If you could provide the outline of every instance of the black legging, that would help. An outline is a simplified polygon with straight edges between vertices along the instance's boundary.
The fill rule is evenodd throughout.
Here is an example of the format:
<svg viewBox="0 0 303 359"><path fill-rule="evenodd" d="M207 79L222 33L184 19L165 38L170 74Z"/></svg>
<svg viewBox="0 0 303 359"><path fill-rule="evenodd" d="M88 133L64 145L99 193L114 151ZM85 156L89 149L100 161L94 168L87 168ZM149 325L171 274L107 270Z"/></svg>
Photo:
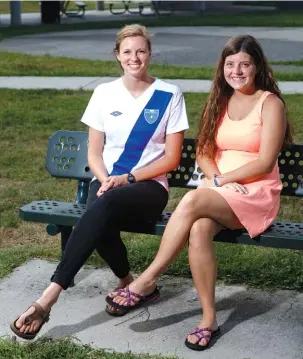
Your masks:
<svg viewBox="0 0 303 359"><path fill-rule="evenodd" d="M69 286L71 281L95 249L106 262L118 278L123 278L129 273L130 267L127 256L127 250L120 236L120 231L126 224L152 220L156 220L162 212L166 205L168 200L168 193L164 187L156 181L150 180L139 182L121 187L112 189L97 197L96 194L101 185L99 181L95 180L90 185L86 211L75 226L66 246L63 256L50 281L57 283L66 290Z"/></svg>

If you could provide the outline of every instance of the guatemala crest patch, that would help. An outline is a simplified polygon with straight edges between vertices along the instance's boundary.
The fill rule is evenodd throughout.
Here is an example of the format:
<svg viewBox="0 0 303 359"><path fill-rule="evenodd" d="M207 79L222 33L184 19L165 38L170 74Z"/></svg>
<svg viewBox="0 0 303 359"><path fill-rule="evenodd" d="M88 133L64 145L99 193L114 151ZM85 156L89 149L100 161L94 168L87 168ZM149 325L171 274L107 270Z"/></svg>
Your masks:
<svg viewBox="0 0 303 359"><path fill-rule="evenodd" d="M152 124L157 121L157 120L159 116L159 110L157 109L144 109L144 117L147 122L147 123Z"/></svg>

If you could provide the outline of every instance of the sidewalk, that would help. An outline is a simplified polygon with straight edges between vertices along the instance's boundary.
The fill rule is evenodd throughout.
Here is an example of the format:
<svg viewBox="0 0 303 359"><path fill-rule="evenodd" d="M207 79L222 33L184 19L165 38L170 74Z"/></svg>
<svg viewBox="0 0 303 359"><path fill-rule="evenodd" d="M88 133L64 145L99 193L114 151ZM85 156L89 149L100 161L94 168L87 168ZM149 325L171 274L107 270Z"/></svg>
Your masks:
<svg viewBox="0 0 303 359"><path fill-rule="evenodd" d="M242 286L228 286L218 285L216 289L216 303L219 323L222 334L211 348L202 353L191 351L184 346L185 337L200 321L201 311L197 295L191 280L182 278L163 276L158 283L161 287L161 299L146 307L130 313L123 317L113 318L104 311L106 293L115 286L115 278L108 268L101 269L85 268L76 277L76 286L64 292L51 313L50 322L45 325L38 337L63 338L69 336L76 337L84 344L120 352L145 353L163 355L175 355L180 358L191 359L201 358L206 359L301 359L303 342L303 294L292 291L284 291L268 292ZM15 269L13 273L0 281L0 297L2 312L0 319L0 336L12 335L8 325L32 303L49 283L49 279L56 266L56 263L35 259Z"/></svg>
<svg viewBox="0 0 303 359"><path fill-rule="evenodd" d="M152 63L186 66L212 66L217 62L219 54L231 36L247 34L255 36L260 42L269 61L300 61L303 57L303 28L286 28L243 27L197 26L191 27L178 26L174 27L153 27L149 29L153 35L152 42ZM115 40L117 29L93 29L85 30L40 33L9 38L0 41L0 51L24 53L34 55L46 55L57 57L66 57L78 59L103 60L115 60L112 51ZM274 68L286 71L298 72L303 70L303 66L299 67L275 65Z"/></svg>
<svg viewBox="0 0 303 359"><path fill-rule="evenodd" d="M0 77L0 88L21 89L56 89L61 90L65 89L76 90L92 90L98 86L99 84L111 81L115 79L115 77L37 77L25 76L23 77ZM202 80L190 79L186 80L182 79L166 79L166 81L179 86L182 92L209 92L212 82L209 80ZM279 86L283 94L303 94L303 81L293 82L283 82L279 82Z"/></svg>

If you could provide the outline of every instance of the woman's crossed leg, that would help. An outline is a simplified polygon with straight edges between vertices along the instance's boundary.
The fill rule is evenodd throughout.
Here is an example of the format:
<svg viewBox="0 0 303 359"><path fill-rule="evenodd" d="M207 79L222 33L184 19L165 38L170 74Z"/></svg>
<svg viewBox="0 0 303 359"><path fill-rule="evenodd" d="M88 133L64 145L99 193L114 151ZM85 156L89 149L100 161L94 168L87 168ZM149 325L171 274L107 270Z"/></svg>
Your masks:
<svg viewBox="0 0 303 359"><path fill-rule="evenodd" d="M215 305L215 286L217 273L217 269L213 243L213 239L223 226L233 229L244 228L224 198L215 191L209 188L200 188L189 192L183 197L178 206L172 215L166 227L160 246L159 250L150 266L133 282L129 285L128 289L132 292L145 297L154 291L156 287L156 281L160 274L164 272L188 242L188 247L189 261L193 279L198 293L203 313L203 317L197 328L210 328L212 332L218 328L216 320ZM191 343L198 343L202 346L206 346L210 340L212 334L206 331L201 338L197 334L189 335L187 339ZM112 292L109 295L112 301L120 306L129 306L130 302L125 297L125 293ZM141 299L132 295L131 303L135 308Z"/></svg>

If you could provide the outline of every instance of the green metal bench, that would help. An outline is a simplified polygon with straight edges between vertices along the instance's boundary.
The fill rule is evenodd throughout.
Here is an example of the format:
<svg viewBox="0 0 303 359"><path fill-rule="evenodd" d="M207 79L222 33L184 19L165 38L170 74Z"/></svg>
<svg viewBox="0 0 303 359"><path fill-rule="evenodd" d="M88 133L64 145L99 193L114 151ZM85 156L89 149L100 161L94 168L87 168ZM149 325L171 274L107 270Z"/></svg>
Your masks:
<svg viewBox="0 0 303 359"><path fill-rule="evenodd" d="M53 200L43 200L32 202L20 208L20 218L27 221L47 223L47 232L51 235L61 234L62 252L64 249L73 227L86 209L86 203L90 181L93 176L88 166L87 157L87 145L88 137L86 132L66 131L57 131L49 140L46 162L46 166L49 172L53 177L74 179L78 180L78 188L75 203L61 202ZM303 250L303 223L280 222L278 221L261 235L252 239L245 230L234 230L224 229L215 237L215 241L273 247ZM303 196L303 145L296 144L290 146L280 154L278 161L283 185L282 195L298 197L300 201ZM170 187L187 188L195 188L203 175L200 169L195 166L195 139L184 139L181 162L178 168L168 174ZM155 235L162 235L171 213L165 211L157 222L138 223L135 227L131 226L122 229L127 232L141 233Z"/></svg>
<svg viewBox="0 0 303 359"><path fill-rule="evenodd" d="M73 5L76 6L77 6L77 10L70 10L69 8L71 1L60 1L61 11L61 13L67 16L68 17L84 17L87 4L85 2L81 1L73 1Z"/></svg>
<svg viewBox="0 0 303 359"><path fill-rule="evenodd" d="M130 14L139 14L143 16L151 16L155 15L160 16L162 15L167 16L173 14L173 9L171 4L167 4L165 11L160 11L159 7L160 1L112 1L108 2L105 3L109 4L109 8L110 12L114 15L121 15L127 12ZM145 13L144 11L146 8L152 11Z"/></svg>

